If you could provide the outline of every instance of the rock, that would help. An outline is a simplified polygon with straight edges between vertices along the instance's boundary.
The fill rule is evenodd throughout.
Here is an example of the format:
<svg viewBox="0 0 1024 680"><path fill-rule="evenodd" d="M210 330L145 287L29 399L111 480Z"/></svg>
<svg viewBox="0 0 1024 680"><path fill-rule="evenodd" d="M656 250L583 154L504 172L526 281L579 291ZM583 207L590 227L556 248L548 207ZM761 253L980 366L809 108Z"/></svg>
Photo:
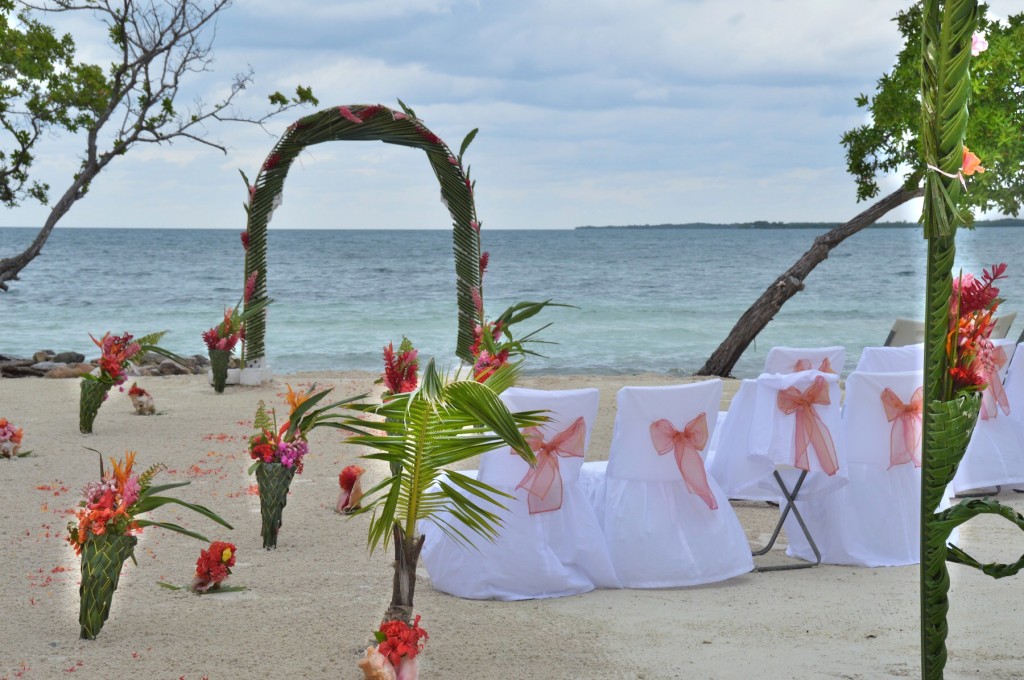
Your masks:
<svg viewBox="0 0 1024 680"><path fill-rule="evenodd" d="M159 375L178 375L191 374L192 371L179 363L169 359L165 359L159 363Z"/></svg>
<svg viewBox="0 0 1024 680"><path fill-rule="evenodd" d="M146 366L139 366L134 368L131 374L137 376L154 377L161 375L159 366L153 365L148 365Z"/></svg>
<svg viewBox="0 0 1024 680"><path fill-rule="evenodd" d="M52 359L55 355L55 352L52 350L42 350L37 352L33 355L33 359L36 363L48 361Z"/></svg>
<svg viewBox="0 0 1024 680"><path fill-rule="evenodd" d="M41 361L32 365L32 368L45 372L56 368L63 367L66 365L64 362L45 361Z"/></svg>
<svg viewBox="0 0 1024 680"><path fill-rule="evenodd" d="M19 364L6 364L0 369L5 377L17 378L20 377L41 377L45 372L32 368L32 366L25 363Z"/></svg>
<svg viewBox="0 0 1024 680"><path fill-rule="evenodd" d="M58 363L71 364L78 364L85 361L85 355L75 352L61 352L52 357L51 361Z"/></svg>
<svg viewBox="0 0 1024 680"><path fill-rule="evenodd" d="M201 373L203 367L208 367L210 363L207 355L196 354L191 357L191 362L194 367L194 371L197 373Z"/></svg>
<svg viewBox="0 0 1024 680"><path fill-rule="evenodd" d="M8 362L27 361L23 357L19 357L14 355L7 355L0 352L0 364Z"/></svg>
<svg viewBox="0 0 1024 680"><path fill-rule="evenodd" d="M43 377L56 379L71 378L77 378L87 374L91 373L94 367L90 364L86 363L75 363L61 366L49 370Z"/></svg>

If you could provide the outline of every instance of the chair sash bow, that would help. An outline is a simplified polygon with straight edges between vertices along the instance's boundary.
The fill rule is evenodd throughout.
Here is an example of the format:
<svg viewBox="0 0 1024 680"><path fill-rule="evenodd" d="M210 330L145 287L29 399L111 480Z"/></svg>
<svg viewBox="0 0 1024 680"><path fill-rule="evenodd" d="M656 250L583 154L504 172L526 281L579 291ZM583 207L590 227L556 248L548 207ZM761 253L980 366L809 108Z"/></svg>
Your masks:
<svg viewBox="0 0 1024 680"><path fill-rule="evenodd" d="M537 462L535 467L531 468L515 488L525 488L528 493L528 505L530 515L561 509L563 496L563 486L558 457L584 457L586 430L585 419L581 415L567 428L546 442L543 438L543 434L539 427L531 427L523 430L524 437L536 456Z"/></svg>
<svg viewBox="0 0 1024 680"><path fill-rule="evenodd" d="M800 372L810 370L813 368L812 362L808 359L804 358L805 359L799 359L794 365L793 372ZM824 373L836 373L831 366L829 357L825 357L822 361L817 370Z"/></svg>
<svg viewBox="0 0 1024 680"><path fill-rule="evenodd" d="M999 375L999 370L1006 365L1008 358L1004 349L997 346L992 350L992 369L986 373L988 384L982 395L982 401L980 417L984 420L992 419L998 416L998 406L1006 415L1010 415L1010 405L1003 385Z"/></svg>
<svg viewBox="0 0 1024 680"><path fill-rule="evenodd" d="M678 468L689 492L699 496L711 510L716 510L718 505L708 483L703 460L699 454L705 447L709 438L706 413L702 412L687 424L682 431L677 430L668 419L659 419L650 425L650 434L655 449L660 456L672 451Z"/></svg>
<svg viewBox="0 0 1024 680"><path fill-rule="evenodd" d="M880 397L888 423L892 423L890 438L890 469L898 465L912 462L915 467L921 468L923 387L917 387L909 402L905 404L890 388L885 388Z"/></svg>
<svg viewBox="0 0 1024 680"><path fill-rule="evenodd" d="M838 471L838 460L834 444L830 432L814 408L815 404L830 405L829 385L821 375L815 377L813 384L802 393L797 387L793 386L779 392L777 398L777 406L786 415L795 414L795 447L794 466L803 470L809 470L807 451L809 445L813 446L819 462L824 472L830 476Z"/></svg>

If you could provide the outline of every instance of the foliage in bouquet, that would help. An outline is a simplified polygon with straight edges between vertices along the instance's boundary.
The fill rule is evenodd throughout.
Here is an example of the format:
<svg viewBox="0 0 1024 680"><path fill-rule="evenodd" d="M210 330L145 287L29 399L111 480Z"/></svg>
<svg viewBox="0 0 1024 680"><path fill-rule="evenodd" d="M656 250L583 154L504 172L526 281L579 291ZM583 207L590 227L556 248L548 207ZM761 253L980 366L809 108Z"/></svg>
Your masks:
<svg viewBox="0 0 1024 680"><path fill-rule="evenodd" d="M82 379L97 381L111 386L123 385L127 378L127 369L130 364L137 363L148 353L152 352L180 362L182 358L156 345L169 331L163 331L144 336L136 340L132 334L126 333L116 337L107 332L98 340L90 334L90 338L102 350L99 362L100 375L85 374Z"/></svg>
<svg viewBox="0 0 1024 680"><path fill-rule="evenodd" d="M253 318L262 313L273 300L265 299L249 304L255 290L259 272L253 272L247 279L242 297L233 308L225 308L223 321L201 334L208 349L232 352L239 341L244 340L246 323Z"/></svg>
<svg viewBox="0 0 1024 680"><path fill-rule="evenodd" d="M530 355L542 356L527 347L528 343L549 343L537 337L539 333L549 327L550 322L516 340L513 336L513 326L536 315L547 307L571 307L573 306L550 301L536 302L525 301L516 303L507 308L498 318L492 321L485 317L482 295L479 290L473 289L473 299L478 322L474 329L474 340L469 350L474 358L473 365L474 379L478 382L485 382L500 368L510 362L514 357ZM479 267L481 284L489 263L489 252L484 252L480 259Z"/></svg>
<svg viewBox="0 0 1024 680"><path fill-rule="evenodd" d="M196 572L190 587L193 592L204 593L214 590L222 590L221 585L231 573L231 569L236 563L236 547L231 543L219 541L213 541L207 549L201 551L196 563Z"/></svg>
<svg viewBox="0 0 1024 680"><path fill-rule="evenodd" d="M267 410L265 403L260 400L254 419L255 434L249 438L249 453L254 462L249 471L253 472L260 463L279 463L290 469L294 468L296 473L302 473L303 459L308 452L307 436L313 429L323 426L345 429L340 415L333 410L363 398L367 395L360 395L315 408L334 388L318 390L314 383L304 394L297 393L288 385L287 401L290 408L288 419L278 427L275 409Z"/></svg>
<svg viewBox="0 0 1024 680"><path fill-rule="evenodd" d="M962 273L954 280L949 305L949 329L946 342L946 351L949 367L945 395L949 398L962 394L984 389L994 369L993 353L995 348L990 338L994 325L994 315L1002 301L999 297L999 289L994 285L996 281L1005 278L1006 262L984 271L980 280L969 273Z"/></svg>
<svg viewBox="0 0 1024 680"><path fill-rule="evenodd" d="M376 647L368 647L364 658L358 663L364 673L364 680L416 680L418 673L417 655L422 652L426 641L429 637L426 631L419 626L421 616L417 615L411 625L401 620L384 621L374 635L378 643Z"/></svg>
<svg viewBox="0 0 1024 680"><path fill-rule="evenodd" d="M8 458L23 457L29 455L30 451L19 451L23 440L23 429L17 427L5 418L0 418L0 458Z"/></svg>
<svg viewBox="0 0 1024 680"><path fill-rule="evenodd" d="M207 507L160 494L168 490L189 485L188 481L153 486L153 478L166 467L162 464L154 464L141 474L134 473L135 452L129 450L123 460L110 459L111 469L106 471L100 459L100 480L89 483L83 490L83 499L76 513L76 520L68 523L68 540L77 554L81 554L82 546L92 538L104 535L138 535L147 526L160 527L207 542L210 540L198 533L173 523L142 519L141 515L167 504L175 504L200 514L227 528L233 528Z"/></svg>

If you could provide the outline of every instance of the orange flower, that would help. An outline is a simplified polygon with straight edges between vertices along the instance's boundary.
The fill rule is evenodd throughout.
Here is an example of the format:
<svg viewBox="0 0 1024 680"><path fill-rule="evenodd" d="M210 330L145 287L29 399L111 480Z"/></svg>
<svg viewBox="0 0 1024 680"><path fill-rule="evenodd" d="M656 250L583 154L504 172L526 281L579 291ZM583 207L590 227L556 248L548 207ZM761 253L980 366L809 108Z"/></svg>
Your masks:
<svg viewBox="0 0 1024 680"><path fill-rule="evenodd" d="M287 401L290 406L290 415L294 413L297 408L309 398L310 392L303 394L298 394L292 390L290 384L286 384L288 391L286 398Z"/></svg>
<svg viewBox="0 0 1024 680"><path fill-rule="evenodd" d="M116 479L119 489L124 489L128 479L130 477L135 458L136 452L132 451L127 451L125 458L123 468L120 462L110 458L111 463L114 471L114 478Z"/></svg>
<svg viewBox="0 0 1024 680"><path fill-rule="evenodd" d="M982 168L980 159L977 155L970 151L968 147L964 144L963 148L962 165L962 173L966 176L971 176L976 172L983 173L987 170L983 167Z"/></svg>

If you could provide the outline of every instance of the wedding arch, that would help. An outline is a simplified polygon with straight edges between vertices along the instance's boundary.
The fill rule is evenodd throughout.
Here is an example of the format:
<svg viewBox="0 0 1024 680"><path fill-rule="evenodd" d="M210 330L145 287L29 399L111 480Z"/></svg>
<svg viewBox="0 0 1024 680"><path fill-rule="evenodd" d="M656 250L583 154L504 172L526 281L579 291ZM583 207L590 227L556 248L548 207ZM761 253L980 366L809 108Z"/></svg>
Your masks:
<svg viewBox="0 0 1024 680"><path fill-rule="evenodd" d="M379 105L353 105L332 107L302 118L292 124L267 157L249 191L247 227L242 237L246 247L245 280L256 273L255 289L246 306L256 304L267 297L267 227L273 212L281 203L284 183L293 160L308 146L330 141L355 140L373 140L421 149L425 152L440 185L441 199L452 217L458 315L457 356L471 362L470 348L477 319L474 302L481 294L479 222L476 215L473 194L473 185L462 165L462 156L477 130L468 133L457 155L399 100L402 111ZM244 351L243 383L256 384L269 380L270 374L265 357L264 341L266 322L265 313L247 324Z"/></svg>

